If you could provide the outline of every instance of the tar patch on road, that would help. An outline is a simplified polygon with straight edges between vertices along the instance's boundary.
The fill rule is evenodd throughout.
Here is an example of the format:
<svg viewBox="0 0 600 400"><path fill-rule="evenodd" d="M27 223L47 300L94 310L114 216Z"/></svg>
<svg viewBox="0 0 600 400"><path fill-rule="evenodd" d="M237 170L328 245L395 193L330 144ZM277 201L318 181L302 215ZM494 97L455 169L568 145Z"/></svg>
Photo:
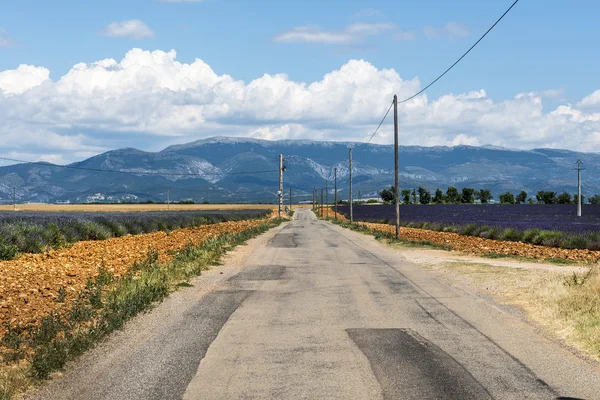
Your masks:
<svg viewBox="0 0 600 400"><path fill-rule="evenodd" d="M286 270L285 266L275 265L264 265L249 269L244 270L232 278L230 279L233 281L260 281L281 280Z"/></svg>
<svg viewBox="0 0 600 400"><path fill-rule="evenodd" d="M490 399L491 397L484 387L476 381L466 369L441 349L412 331L400 329L347 329L349 336L368 359L374 374L380 385L384 399Z"/></svg>
<svg viewBox="0 0 600 400"><path fill-rule="evenodd" d="M294 239L296 235L293 233L279 233L269 241L267 247L278 248L295 248L299 246Z"/></svg>

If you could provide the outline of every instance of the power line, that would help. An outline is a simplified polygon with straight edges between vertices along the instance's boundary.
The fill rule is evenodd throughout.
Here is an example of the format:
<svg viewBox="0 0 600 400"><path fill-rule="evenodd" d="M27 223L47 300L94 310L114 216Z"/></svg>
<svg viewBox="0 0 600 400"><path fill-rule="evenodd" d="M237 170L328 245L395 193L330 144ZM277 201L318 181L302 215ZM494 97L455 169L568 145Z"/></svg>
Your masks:
<svg viewBox="0 0 600 400"><path fill-rule="evenodd" d="M465 53L461 54L463 55L449 67L440 75L426 86L422 89L416 93L398 102L400 104L407 102L423 93L432 86L450 71L478 45L495 27L511 10L518 2L520 0L515 0L512 4L496 21ZM381 122L366 144L369 144L378 131L385 120L391 109L393 101Z"/></svg>
<svg viewBox="0 0 600 400"><path fill-rule="evenodd" d="M390 106L384 116L379 125L372 135L367 143L368 144L370 143L374 136L375 136L385 120L391 109L393 105L393 101L390 105Z"/></svg>
<svg viewBox="0 0 600 400"><path fill-rule="evenodd" d="M434 80L421 90L415 94L397 103L400 104L408 101L416 97L424 92L439 80L445 75L452 69L476 47L494 28L510 11L518 2L520 0L515 0L514 2L496 21L471 47L455 62L440 75Z"/></svg>
<svg viewBox="0 0 600 400"><path fill-rule="evenodd" d="M27 164L38 165L49 167L68 169L97 172L116 173L125 174L142 175L165 176L189 176L197 177L201 174L193 173L172 173L150 172L124 171L122 170L112 170L95 168L79 167L68 165L60 165L43 162L35 162L22 160L3 157L0 157L0 160L8 161ZM272 170L253 171L245 172L239 172L223 173L223 175L247 175L278 172L277 168Z"/></svg>

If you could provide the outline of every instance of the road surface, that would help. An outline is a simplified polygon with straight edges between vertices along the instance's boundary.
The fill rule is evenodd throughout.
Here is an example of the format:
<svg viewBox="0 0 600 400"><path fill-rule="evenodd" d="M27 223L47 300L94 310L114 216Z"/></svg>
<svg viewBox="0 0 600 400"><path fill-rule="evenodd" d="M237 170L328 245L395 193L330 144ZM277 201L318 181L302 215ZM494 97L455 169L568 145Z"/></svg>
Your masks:
<svg viewBox="0 0 600 400"><path fill-rule="evenodd" d="M176 293L151 312L135 320L100 346L70 365L64 373L28 397L35 399L436 399L513 399L600 398L600 375L596 365L578 358L568 350L540 336L533 327L491 302L436 279L429 273L371 238L316 219L310 210L299 210L293 222L266 234L268 239L253 248L243 268L228 270L221 276L213 269L210 281L200 279L191 287Z"/></svg>

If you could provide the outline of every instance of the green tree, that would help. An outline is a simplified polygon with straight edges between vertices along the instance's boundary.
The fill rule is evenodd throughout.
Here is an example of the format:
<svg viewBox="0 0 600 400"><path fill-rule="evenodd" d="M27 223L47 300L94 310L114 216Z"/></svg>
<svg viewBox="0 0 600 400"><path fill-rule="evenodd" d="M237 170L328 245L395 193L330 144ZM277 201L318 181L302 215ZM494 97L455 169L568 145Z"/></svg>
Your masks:
<svg viewBox="0 0 600 400"><path fill-rule="evenodd" d="M460 198L460 196L457 188L455 187L448 187L446 194L446 202L448 203L455 204L459 202Z"/></svg>
<svg viewBox="0 0 600 400"><path fill-rule="evenodd" d="M474 203L474 197L475 189L471 188L463 188L462 190L461 203Z"/></svg>
<svg viewBox="0 0 600 400"><path fill-rule="evenodd" d="M388 203L395 202L395 188L393 185L391 188L385 189L380 192L380 196L384 202Z"/></svg>
<svg viewBox="0 0 600 400"><path fill-rule="evenodd" d="M527 200L527 192L525 191L521 191L516 197L515 199L516 203L520 204L524 204Z"/></svg>
<svg viewBox="0 0 600 400"><path fill-rule="evenodd" d="M573 204L578 204L578 194L576 194L574 195ZM581 199L581 203L584 204L585 200L585 195L582 194L581 197L582 197Z"/></svg>
<svg viewBox="0 0 600 400"><path fill-rule="evenodd" d="M596 194L592 196L588 199L588 200L590 204L600 204L600 195Z"/></svg>
<svg viewBox="0 0 600 400"><path fill-rule="evenodd" d="M431 193L423 187L419 186L418 189L419 198L419 202L422 204L429 204L431 201Z"/></svg>
<svg viewBox="0 0 600 400"><path fill-rule="evenodd" d="M528 197L528 204L534 204L534 200L530 197L529 199Z"/></svg>
<svg viewBox="0 0 600 400"><path fill-rule="evenodd" d="M401 192L403 204L410 204L410 200L411 190L409 189L403 189Z"/></svg>
<svg viewBox="0 0 600 400"><path fill-rule="evenodd" d="M485 204L489 202L493 197L491 191L488 189L482 189L480 190L475 192L475 199L478 200L483 204Z"/></svg>
<svg viewBox="0 0 600 400"><path fill-rule="evenodd" d="M415 189L412 189L412 192L413 204L417 204L417 194Z"/></svg>
<svg viewBox="0 0 600 400"><path fill-rule="evenodd" d="M508 192L505 193L500 195L499 194L500 203L503 204L515 204L515 197L512 193Z"/></svg>
<svg viewBox="0 0 600 400"><path fill-rule="evenodd" d="M562 192L564 193L559 194L557 198L557 203L560 204L571 204L572 200L571 199L571 194L567 192Z"/></svg>
<svg viewBox="0 0 600 400"><path fill-rule="evenodd" d="M538 203L543 204L555 204L557 200L556 197L556 193L552 191L538 191L536 195L536 199Z"/></svg>
<svg viewBox="0 0 600 400"><path fill-rule="evenodd" d="M439 188L438 187L432 200L432 202L435 204L442 204L444 201L444 195L441 189Z"/></svg>

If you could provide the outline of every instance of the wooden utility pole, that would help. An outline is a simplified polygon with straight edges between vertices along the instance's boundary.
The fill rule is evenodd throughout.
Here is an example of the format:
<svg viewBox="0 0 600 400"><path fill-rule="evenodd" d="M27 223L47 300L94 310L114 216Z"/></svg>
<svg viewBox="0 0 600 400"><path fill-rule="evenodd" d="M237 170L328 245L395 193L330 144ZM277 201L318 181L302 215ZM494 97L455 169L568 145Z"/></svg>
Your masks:
<svg viewBox="0 0 600 400"><path fill-rule="evenodd" d="M337 195L337 168L334 168L334 217L337 221L337 202L338 204Z"/></svg>
<svg viewBox="0 0 600 400"><path fill-rule="evenodd" d="M325 204L325 211L327 214L326 216L328 216L328 205L329 205L328 198L328 181L326 178L325 183L326 183L325 194L326 203Z"/></svg>
<svg viewBox="0 0 600 400"><path fill-rule="evenodd" d="M16 188L17 187L13 186L13 211L16 211Z"/></svg>
<svg viewBox="0 0 600 400"><path fill-rule="evenodd" d="M398 104L397 95L394 95L394 151L395 173L395 200L396 222L396 238L400 238L400 221L399 198L399 177L398 154Z"/></svg>
<svg viewBox="0 0 600 400"><path fill-rule="evenodd" d="M352 171L353 167L352 166L352 148L350 148L349 151L349 177L350 181L349 188L349 194L350 214L350 223L353 223L353 203L352 182Z"/></svg>
<svg viewBox="0 0 600 400"><path fill-rule="evenodd" d="M170 191L168 188L167 193L167 202L168 210L170 210Z"/></svg>
<svg viewBox="0 0 600 400"><path fill-rule="evenodd" d="M581 217L582 213L581 184L581 173L582 169L581 167L582 163L581 160L577 160L576 165L577 163L577 167L576 169L578 172L578 198L577 217Z"/></svg>
<svg viewBox="0 0 600 400"><path fill-rule="evenodd" d="M324 210L323 203L324 198L323 195L323 190L321 187L320 192L320 205L321 203L320 212L322 218L323 216L323 208Z"/></svg>
<svg viewBox="0 0 600 400"><path fill-rule="evenodd" d="M292 208L292 188L290 184L289 193L289 209L291 212Z"/></svg>
<svg viewBox="0 0 600 400"><path fill-rule="evenodd" d="M279 180L278 201L278 216L281 217L282 210L283 196L283 157L281 153L279 156Z"/></svg>

